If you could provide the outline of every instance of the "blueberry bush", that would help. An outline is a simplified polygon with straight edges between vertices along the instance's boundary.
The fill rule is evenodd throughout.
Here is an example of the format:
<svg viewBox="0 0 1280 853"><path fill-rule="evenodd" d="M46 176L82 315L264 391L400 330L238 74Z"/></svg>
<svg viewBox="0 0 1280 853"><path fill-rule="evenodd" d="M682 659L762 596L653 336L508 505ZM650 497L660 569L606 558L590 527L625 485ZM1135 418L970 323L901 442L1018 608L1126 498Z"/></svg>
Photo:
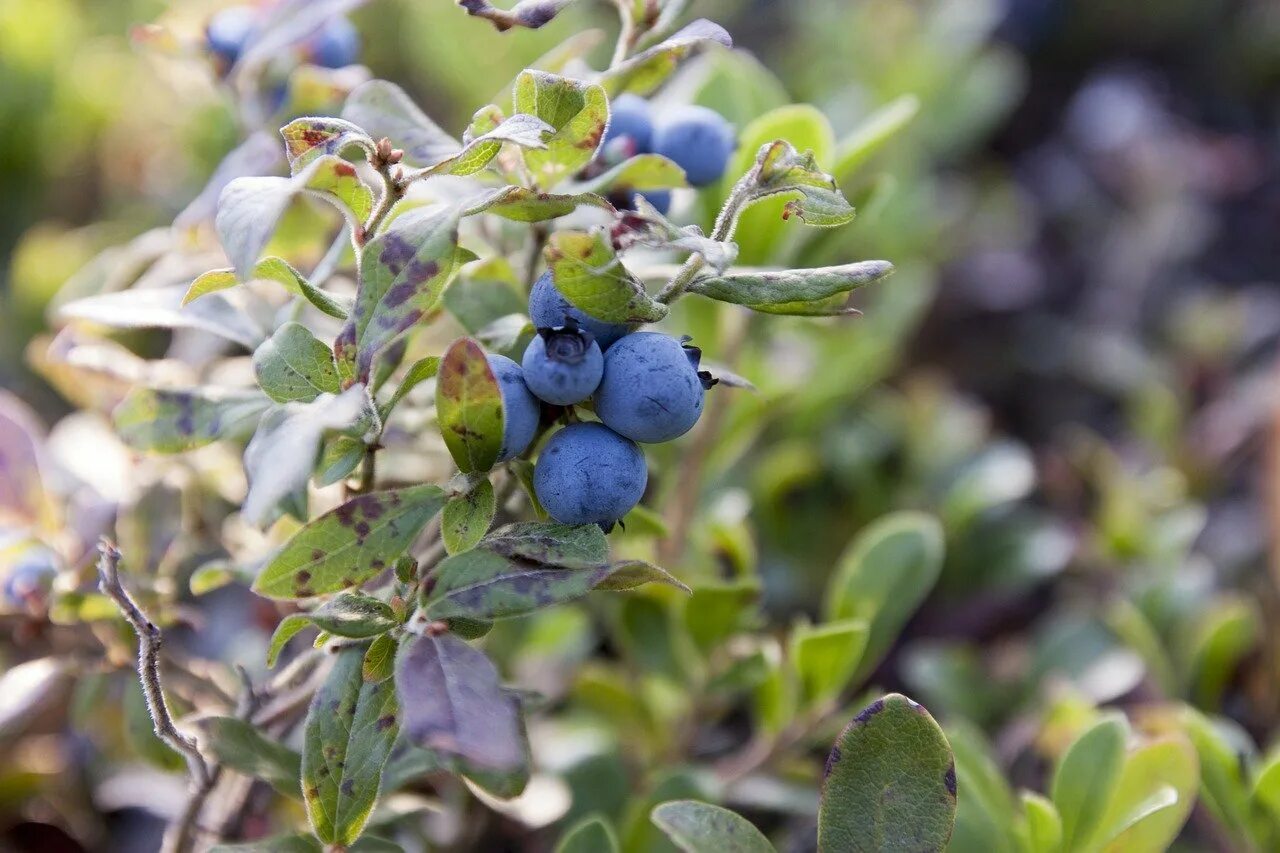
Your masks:
<svg viewBox="0 0 1280 853"><path fill-rule="evenodd" d="M75 410L49 431L16 395L0 394L0 617L13 636L0 686L0 746L14 745L13 768L0 774L0 808L16 801L87 848L252 851L524 850L587 853L670 851L1072 851L1271 850L1280 839L1280 758L1267 743L1264 609L1246 592L1213 581L1198 539L1206 516L1171 461L1140 466L1083 430L1063 458L1041 459L935 373L903 369L953 243L987 234L958 224L955 195L1006 231L1017 223L1001 190L957 182L936 166L970 148L1015 101L1020 70L1008 51L987 41L1000 18L987 2L928 2L931 16L879 0L791 21L817 49L788 81L833 112L791 101L781 81L690 0L464 0L417 4L434 33L425 79L381 79L361 63L397 34L391 0L276 0L169 11L131 33L141 57L215 91L226 152L163 226L110 246L62 282L26 360ZM1148 388L1133 418L1173 457L1178 403ZM164 816L163 837L95 823L113 801ZM63 733L94 786L54 782L45 744ZM468 118L435 111L436 86L469 99Z"/></svg>

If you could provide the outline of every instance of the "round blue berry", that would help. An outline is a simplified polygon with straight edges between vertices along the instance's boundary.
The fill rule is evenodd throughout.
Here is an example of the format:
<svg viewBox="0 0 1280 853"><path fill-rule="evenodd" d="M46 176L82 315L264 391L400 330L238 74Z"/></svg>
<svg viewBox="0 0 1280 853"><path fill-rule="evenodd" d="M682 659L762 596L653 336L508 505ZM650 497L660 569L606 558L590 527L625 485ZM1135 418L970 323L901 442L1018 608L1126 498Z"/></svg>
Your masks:
<svg viewBox="0 0 1280 853"><path fill-rule="evenodd" d="M640 153L648 153L651 149L653 126L649 102L633 94L623 94L610 104L610 122L601 146L607 155L618 154L613 159L622 160Z"/></svg>
<svg viewBox="0 0 1280 853"><path fill-rule="evenodd" d="M590 422L572 424L557 432L542 450L535 466L534 485L539 501L551 517L564 524L599 524L607 529L626 515L642 498L647 482L647 470L643 453L637 445L602 424Z"/></svg>
<svg viewBox="0 0 1280 853"><path fill-rule="evenodd" d="M639 442L654 443L669 441L689 431L697 422L702 412L705 392L704 380L698 371L699 349L685 346L675 338L659 333L644 332L625 336L606 353L603 378L594 398L596 413L605 424L622 435Z"/></svg>
<svg viewBox="0 0 1280 853"><path fill-rule="evenodd" d="M210 18L206 26L206 45L211 52L229 67L239 59L245 45L258 29L259 21L257 10L248 6L232 6L219 11Z"/></svg>
<svg viewBox="0 0 1280 853"><path fill-rule="evenodd" d="M310 61L316 65L328 68L342 68L353 64L358 60L360 48L360 34L348 18L338 16L329 19L318 33L310 38L306 47L306 51Z"/></svg>
<svg viewBox="0 0 1280 853"><path fill-rule="evenodd" d="M603 371L603 355L598 345L591 336L580 329L571 318L565 326L540 329L525 351L521 364L526 385L539 399L554 405L568 406L581 402L590 396L599 384Z"/></svg>
<svg viewBox="0 0 1280 853"><path fill-rule="evenodd" d="M11 605L21 608L29 607L40 602L47 596L57 571L57 557L53 552L42 546L34 546L25 550L17 559L10 568L4 582L4 595Z"/></svg>
<svg viewBox="0 0 1280 853"><path fill-rule="evenodd" d="M540 419L541 406L525 383L520 366L511 359L501 355L491 354L486 357L490 367L499 385L503 406L504 425L502 446L496 464L510 460L526 450L536 435Z"/></svg>
<svg viewBox="0 0 1280 853"><path fill-rule="evenodd" d="M719 180L724 173L736 143L733 127L722 117L712 110L699 106L685 106L667 116L661 117L654 130L652 141L653 151L670 159L684 169L688 182L693 186L706 186Z"/></svg>
<svg viewBox="0 0 1280 853"><path fill-rule="evenodd" d="M594 337L602 351L606 350L617 340L630 332L631 328L624 324L612 324L592 317L571 304L555 287L551 272L545 272L535 283L530 293L529 314L536 328L552 328L564 325L567 319L571 318L577 321L582 329Z"/></svg>

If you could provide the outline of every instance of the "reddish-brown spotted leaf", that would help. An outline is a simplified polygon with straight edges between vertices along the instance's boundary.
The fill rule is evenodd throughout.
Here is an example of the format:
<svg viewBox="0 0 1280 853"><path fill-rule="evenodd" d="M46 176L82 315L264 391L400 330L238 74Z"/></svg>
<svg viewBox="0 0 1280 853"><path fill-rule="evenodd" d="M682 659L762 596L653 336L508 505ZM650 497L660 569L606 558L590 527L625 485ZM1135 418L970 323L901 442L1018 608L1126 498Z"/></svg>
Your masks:
<svg viewBox="0 0 1280 853"><path fill-rule="evenodd" d="M463 473L488 471L498 458L503 440L504 420L500 387L489 365L484 351L476 341L470 338L461 338L452 344L442 359L437 378L437 417L446 445Z"/></svg>

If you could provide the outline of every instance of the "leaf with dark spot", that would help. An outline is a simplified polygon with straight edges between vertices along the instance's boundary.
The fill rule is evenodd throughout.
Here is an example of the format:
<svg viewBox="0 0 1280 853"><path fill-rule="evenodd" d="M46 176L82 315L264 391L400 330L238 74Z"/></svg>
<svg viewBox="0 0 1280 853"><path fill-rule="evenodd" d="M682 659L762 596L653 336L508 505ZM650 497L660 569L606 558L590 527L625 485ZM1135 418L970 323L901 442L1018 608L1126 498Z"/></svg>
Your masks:
<svg viewBox="0 0 1280 853"><path fill-rule="evenodd" d="M352 123L341 119L324 117L305 117L296 119L279 130L285 141L287 154L292 172L296 173L316 158L326 155L338 155L351 146L360 146L367 155L374 154L375 142L363 129Z"/></svg>
<svg viewBox="0 0 1280 853"><path fill-rule="evenodd" d="M397 694L391 682L365 682L362 669L365 648L353 646L340 652L325 683L312 699L305 727L301 782L311 826L317 837L327 844L350 846L360 835L378 797L383 768L399 730Z"/></svg>
<svg viewBox="0 0 1280 853"><path fill-rule="evenodd" d="M338 357L355 362L357 378L367 380L377 353L425 317L435 308L444 289L466 257L458 249L459 210L452 207L431 207L412 210L396 218L387 229L363 246L360 279L353 311L337 342Z"/></svg>
<svg viewBox="0 0 1280 853"><path fill-rule="evenodd" d="M514 111L535 116L550 125L555 131L546 142L546 148L523 150L524 160L540 188L549 189L591 162L602 140L609 118L609 108L605 91L601 86L537 70L526 70L518 76L514 89Z"/></svg>
<svg viewBox="0 0 1280 853"><path fill-rule="evenodd" d="M557 289L570 303L595 318L611 323L639 323L656 322L666 316L667 308L649 297L642 284L622 263L603 228L596 228L592 232L564 231L554 233L545 250L545 256Z"/></svg>
<svg viewBox="0 0 1280 853"><path fill-rule="evenodd" d="M495 666L489 658L453 634L414 636L402 644L397 656L395 682L399 694L405 733L410 742L443 755L464 758L471 766L491 771L510 772L526 766L527 760L521 732L518 701L502 689Z"/></svg>
<svg viewBox="0 0 1280 853"><path fill-rule="evenodd" d="M157 389L139 387L132 390L119 404L113 412L115 427L126 444L136 449L164 453L177 453L192 450L220 440L242 438L252 432L260 416L270 406L270 400L260 392L237 391L217 388Z"/></svg>
<svg viewBox="0 0 1280 853"><path fill-rule="evenodd" d="M441 535L447 552L451 555L469 550L477 545L488 530L496 513L496 499L492 483L485 478L468 493L452 497L445 506L442 513Z"/></svg>
<svg viewBox="0 0 1280 853"><path fill-rule="evenodd" d="M335 592L367 581L392 563L408 549L426 524L444 506L444 492L437 486L428 484L358 496L307 524L270 560L254 584L256 593L272 598L295 599ZM359 522L368 523L368 532L362 537L355 529Z"/></svg>
<svg viewBox="0 0 1280 853"><path fill-rule="evenodd" d="M460 338L448 348L439 366L436 394L437 419L446 445L462 473L486 472L492 468L501 451L504 431L504 418L501 390L481 346L471 338Z"/></svg>
<svg viewBox="0 0 1280 853"><path fill-rule="evenodd" d="M509 557L526 559L538 563L569 568L586 568L600 566L608 561L608 546L606 537L597 525L566 525L553 522L517 522L495 529L484 541L484 548Z"/></svg>
<svg viewBox="0 0 1280 853"><path fill-rule="evenodd" d="M827 760L819 813L818 849L823 853L857 853L861 851L885 851L905 853L933 853L946 849L955 820L956 802L953 755L949 743L935 721L923 707L899 694L889 694L864 710L844 729Z"/></svg>

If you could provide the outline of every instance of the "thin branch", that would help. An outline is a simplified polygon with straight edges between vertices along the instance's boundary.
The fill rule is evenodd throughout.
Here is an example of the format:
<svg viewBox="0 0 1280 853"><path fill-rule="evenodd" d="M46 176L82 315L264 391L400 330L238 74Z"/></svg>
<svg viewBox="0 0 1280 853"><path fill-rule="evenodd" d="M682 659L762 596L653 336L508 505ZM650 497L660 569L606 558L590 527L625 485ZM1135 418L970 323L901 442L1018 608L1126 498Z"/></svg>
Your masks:
<svg viewBox="0 0 1280 853"><path fill-rule="evenodd" d="M155 733L160 740L183 756L186 761L191 784L191 794L181 816L171 826L165 837L163 850L173 853L185 853L192 848L199 814L204 801L218 778L218 768L209 767L194 741L178 730L164 694L159 664L159 656L163 640L161 629L149 619L122 585L119 574L121 552L114 543L104 537L99 544L99 590L112 599L137 636L139 641L138 674Z"/></svg>
<svg viewBox="0 0 1280 853"><path fill-rule="evenodd" d="M710 239L717 242L727 242L732 238L741 216L759 179L759 166L757 165L738 181L717 217ZM670 304L680 297L701 271L707 262L701 254L690 255L673 279L656 297L657 301L664 304Z"/></svg>

